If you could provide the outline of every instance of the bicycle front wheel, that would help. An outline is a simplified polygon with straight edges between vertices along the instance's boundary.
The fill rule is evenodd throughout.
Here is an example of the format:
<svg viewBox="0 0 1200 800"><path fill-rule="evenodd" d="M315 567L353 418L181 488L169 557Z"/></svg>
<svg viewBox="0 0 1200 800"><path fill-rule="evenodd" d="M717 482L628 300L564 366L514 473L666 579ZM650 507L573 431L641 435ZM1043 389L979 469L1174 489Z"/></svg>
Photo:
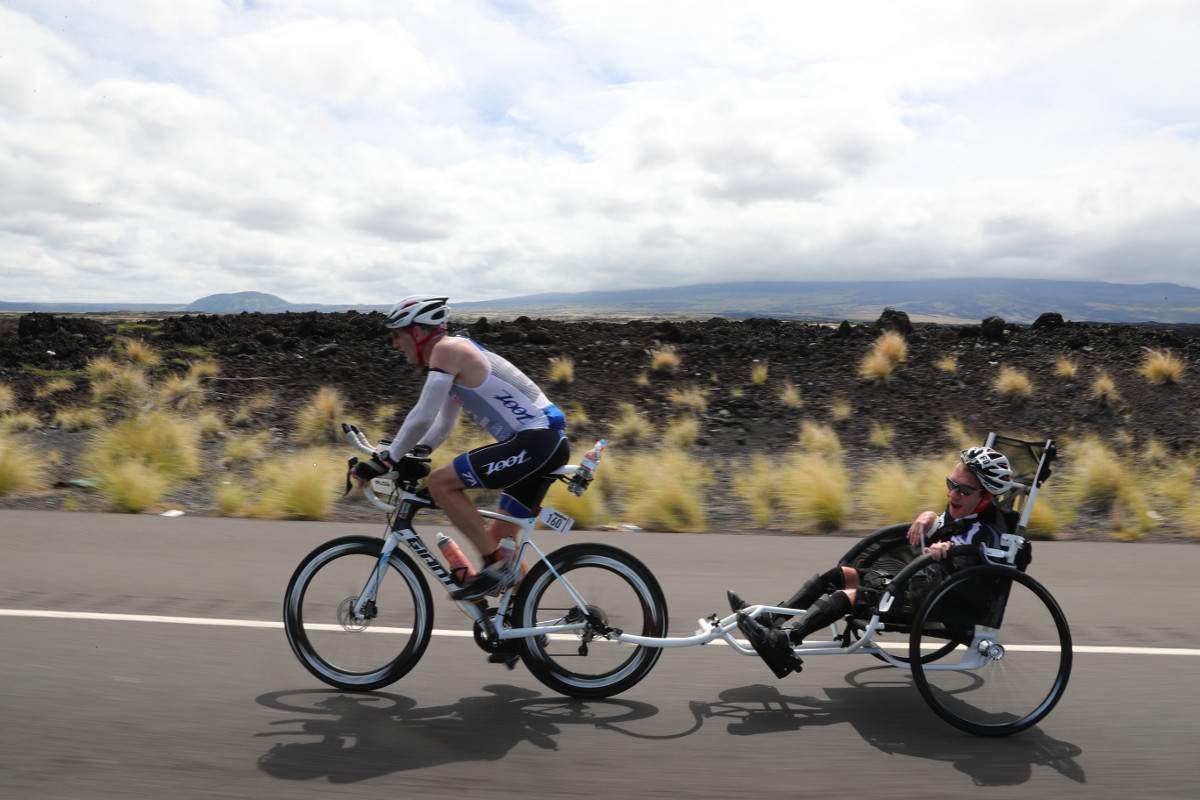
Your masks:
<svg viewBox="0 0 1200 800"><path fill-rule="evenodd" d="M612 637L619 632L657 638L666 634L668 620L665 597L653 574L635 557L617 548L599 544L577 544L558 549L536 564L522 582L515 600L513 626L523 628L584 622L581 630L523 639L518 643L527 668L542 684L566 696L585 699L609 697L631 688L648 674L662 653L661 648L617 643Z"/></svg>
<svg viewBox="0 0 1200 800"><path fill-rule="evenodd" d="M414 563L403 553L393 552L381 580L363 610L362 618L355 618L352 609L370 582L379 562L383 544L381 539L366 537L346 537L326 543L309 554L296 569L286 591L284 609L285 628L290 645L302 664L321 681L343 690L367 691L386 686L401 678L416 665L430 641L433 625L432 601L428 585Z"/></svg>
<svg viewBox="0 0 1200 800"><path fill-rule="evenodd" d="M985 565L968 569L947 579L933 591L914 617L910 659L943 645L947 636L960 645L952 654L934 664L912 662L913 679L924 700L940 717L961 730L981 736L1003 736L1026 730L1048 714L1064 693L1072 665L1072 641L1067 621L1056 601L1038 581L1011 568Z"/></svg>

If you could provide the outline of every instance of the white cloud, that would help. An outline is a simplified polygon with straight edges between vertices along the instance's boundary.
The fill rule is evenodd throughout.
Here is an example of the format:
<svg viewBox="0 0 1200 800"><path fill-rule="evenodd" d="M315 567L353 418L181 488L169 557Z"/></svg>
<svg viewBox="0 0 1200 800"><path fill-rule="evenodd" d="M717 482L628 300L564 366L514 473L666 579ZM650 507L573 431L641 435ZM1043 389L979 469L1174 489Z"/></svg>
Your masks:
<svg viewBox="0 0 1200 800"><path fill-rule="evenodd" d="M1196 283L1194 217L1200 201L1200 60L1189 40L1200 13L1191 3L1082 2L975 4L867 2L848 6L787 2L734 4L701 1L489 3L482 0L221 2L217 0L6 0L0 11L0 300L74 299L185 302L207 293L256 289L304 302L387 302L390 296L436 288L464 300L554 290L659 286L698 281L992 275Z"/></svg>

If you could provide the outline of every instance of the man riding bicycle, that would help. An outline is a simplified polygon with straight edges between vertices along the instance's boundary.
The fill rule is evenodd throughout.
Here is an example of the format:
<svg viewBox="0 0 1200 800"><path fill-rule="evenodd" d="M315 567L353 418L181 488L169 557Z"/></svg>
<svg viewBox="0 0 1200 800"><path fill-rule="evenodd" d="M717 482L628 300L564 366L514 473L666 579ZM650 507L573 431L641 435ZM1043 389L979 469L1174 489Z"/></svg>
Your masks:
<svg viewBox="0 0 1200 800"><path fill-rule="evenodd" d="M851 566L840 566L810 578L791 598L777 605L783 608L807 610L801 620L785 630L780 625L789 617L770 614L761 617L767 625L742 613L748 605L732 590L727 593L732 610L739 614L738 628L779 679L801 669L802 662L792 649L812 633L837 621L857 608L866 608L875 604L892 579L905 564L881 559L873 569L862 572ZM922 512L909 528L907 537L910 544L919 545L925 536L936 540L926 548L936 561L943 560L951 546L982 543L989 548L999 547L1001 535L1009 532L1008 524L993 500L1009 491L1013 485L1013 473L1006 456L988 447L973 447L961 452L957 465L946 479L948 501L946 509L939 515L932 511ZM942 566L934 564L919 577L932 581L941 579ZM976 556L956 556L953 560L956 569L977 561Z"/></svg>
<svg viewBox="0 0 1200 800"><path fill-rule="evenodd" d="M395 304L386 316L393 347L402 351L407 361L427 367L427 378L420 395L388 447L354 467L355 478L364 483L391 470L403 470L406 455L424 457L441 445L456 426L462 409L497 441L462 454L430 473L426 484L439 508L483 556L483 570L452 596L460 600L475 600L516 580L520 570L505 562L499 543L520 529L512 523L494 519L489 527L465 490L482 488L503 490L498 506L501 513L522 519L534 516L553 480L545 475L568 462L569 454L564 415L526 375L502 357L464 336L449 336L447 329L450 308L444 296L414 295Z"/></svg>

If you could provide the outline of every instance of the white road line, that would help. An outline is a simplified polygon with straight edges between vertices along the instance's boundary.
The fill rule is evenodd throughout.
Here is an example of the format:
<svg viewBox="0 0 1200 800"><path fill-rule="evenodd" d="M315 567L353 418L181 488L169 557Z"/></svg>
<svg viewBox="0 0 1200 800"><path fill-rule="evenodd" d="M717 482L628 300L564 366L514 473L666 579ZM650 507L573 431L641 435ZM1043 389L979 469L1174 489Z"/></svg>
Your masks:
<svg viewBox="0 0 1200 800"><path fill-rule="evenodd" d="M234 627L283 629L283 622L273 621L107 613L12 609L0 609L0 617L110 621ZM1117 646L1090 646L1075 644L1073 648L1073 653L1135 655L1165 655L1200 656L1200 649L1194 648L1131 647ZM1057 649L1045 646L1006 644L1006 649L1016 651L1044 651ZM472 631L435 629L433 635L456 637L473 637ZM406 634L409 630L398 628L372 628L372 632ZM338 625L316 626L328 630L338 630ZM710 644L726 644L719 639Z"/></svg>

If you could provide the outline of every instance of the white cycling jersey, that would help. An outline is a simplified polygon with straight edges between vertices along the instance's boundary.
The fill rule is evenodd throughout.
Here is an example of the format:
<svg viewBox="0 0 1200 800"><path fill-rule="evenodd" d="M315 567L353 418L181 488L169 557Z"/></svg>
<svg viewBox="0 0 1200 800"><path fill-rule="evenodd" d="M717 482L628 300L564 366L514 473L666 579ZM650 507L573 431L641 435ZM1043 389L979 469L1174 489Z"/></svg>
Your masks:
<svg viewBox="0 0 1200 800"><path fill-rule="evenodd" d="M551 402L534 382L507 360L472 341L475 346L483 353L489 364L489 372L483 383L478 387L470 388L454 383L450 390L451 395L460 403L469 416L499 441L506 440L519 431L529 429L544 429L561 430L565 429L565 418L559 409Z"/></svg>

